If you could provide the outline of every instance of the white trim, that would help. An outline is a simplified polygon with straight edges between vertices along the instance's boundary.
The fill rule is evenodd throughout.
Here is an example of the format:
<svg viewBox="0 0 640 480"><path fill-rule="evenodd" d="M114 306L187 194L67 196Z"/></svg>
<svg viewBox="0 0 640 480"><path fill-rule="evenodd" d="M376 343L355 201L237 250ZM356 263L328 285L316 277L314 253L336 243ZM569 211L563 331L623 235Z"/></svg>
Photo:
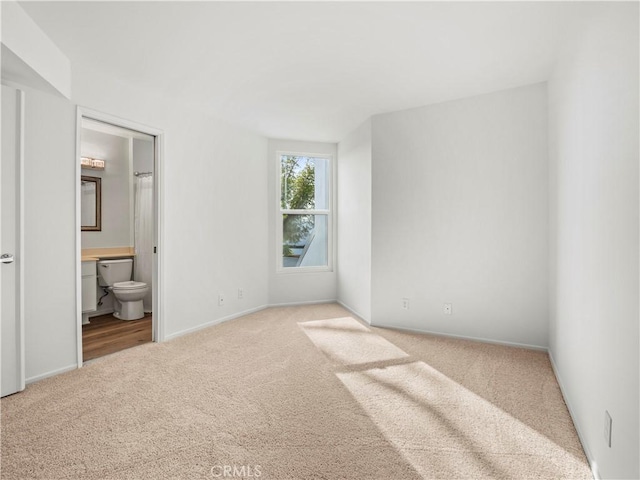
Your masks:
<svg viewBox="0 0 640 480"><path fill-rule="evenodd" d="M18 108L19 116L18 122L20 131L19 138L19 151L18 158L19 164L18 173L19 177L18 182L19 193L18 208L19 233L18 244L20 258L19 265L19 283L18 287L19 291L18 297L19 319L18 343L19 353L18 359L19 365L19 387L20 391L24 390L26 383L25 377L26 373L25 340L26 336L25 327L25 180L25 92L17 88L19 104Z"/></svg>
<svg viewBox="0 0 640 480"><path fill-rule="evenodd" d="M283 307L300 306L316 304L323 304L336 303L336 299L327 299L327 300L286 303L272 304L268 304L246 310L233 314L213 320L197 326L174 333L166 336L164 341L167 341L211 327L247 315L271 308Z"/></svg>
<svg viewBox="0 0 640 480"><path fill-rule="evenodd" d="M160 343L165 341L164 308L165 301L164 278L164 274L163 270L164 264L164 180L164 132L158 131L155 136L154 149L155 147L154 164L154 197L155 219L154 231L156 252L153 264L154 274L152 278L156 284L155 290L152 294L152 306L154 322L153 325L153 341Z"/></svg>
<svg viewBox="0 0 640 480"><path fill-rule="evenodd" d="M138 132L153 136L157 136L163 134L162 130L140 123L132 121L96 110L85 107L79 106L77 108L81 111L82 115L81 116L89 119L98 121Z"/></svg>
<svg viewBox="0 0 640 480"><path fill-rule="evenodd" d="M358 317L363 321L369 325L371 325L371 321L357 311L346 304L340 300L336 300L337 303Z"/></svg>
<svg viewBox="0 0 640 480"><path fill-rule="evenodd" d="M75 284L76 296L76 356L77 368L81 368L83 363L82 338L82 272L81 251L82 247L81 242L81 192L79 186L81 174L81 167L80 163L81 151L81 136L80 131L82 127L82 111L80 107L76 108L76 148L75 171L75 182L76 186L75 197L75 204L76 208L75 217L75 236L76 280Z"/></svg>
<svg viewBox="0 0 640 480"><path fill-rule="evenodd" d="M330 299L326 300L314 301L273 304L268 304L246 310L210 321L203 324L168 335L165 337L165 341L167 341L211 327L247 315L271 308L296 306L300 306L316 304L323 304L336 303L336 299Z"/></svg>
<svg viewBox="0 0 640 480"><path fill-rule="evenodd" d="M562 379L559 373L554 358L550 349L548 353L553 372L556 378L556 380L560 388L561 393L568 410L582 447L588 462L590 466L591 472L595 480L600 480L600 476L597 468L597 464L588 447L587 443L574 414L574 411L566 393Z"/></svg>
<svg viewBox="0 0 640 480"><path fill-rule="evenodd" d="M308 215L325 215L327 216L331 214L330 210L324 209L311 209L307 210L293 209L281 209L280 212L281 214L285 214Z"/></svg>
<svg viewBox="0 0 640 480"><path fill-rule="evenodd" d="M76 258L76 282L77 368L82 368L82 302L81 279L81 238L80 215L80 184L79 180L81 175L80 167L82 118L94 120L153 136L154 140L154 203L155 209L154 230L156 252L153 263L152 299L153 303L152 326L152 339L156 342L164 341L163 309L164 305L164 291L162 278L163 248L164 232L162 219L164 214L163 207L163 197L164 191L163 184L164 164L163 160L164 146L164 135L162 130L78 105L76 117Z"/></svg>
<svg viewBox="0 0 640 480"><path fill-rule="evenodd" d="M329 267L325 266L308 266L306 267L279 267L282 269L275 271L279 275L302 274L325 273L332 273L333 271ZM281 253L282 251L282 247L280 250L280 260L282 257ZM279 244L282 245L282 241L281 238Z"/></svg>
<svg viewBox="0 0 640 480"><path fill-rule="evenodd" d="M302 306L308 305L321 304L337 303L337 300L333 299L327 299L323 300L316 300L300 302L291 302L283 303L269 304L267 308L278 307Z"/></svg>
<svg viewBox="0 0 640 480"><path fill-rule="evenodd" d="M336 165L336 155L324 153L300 152L289 150L277 150L275 159L276 165L276 174L275 203L276 227L275 256L276 274L328 273L334 272L335 260L334 256L335 232L334 224L335 220L335 194L334 190ZM313 209L309 210L281 209L281 166L280 159L282 155L299 156L313 158L323 158L328 160L328 173L327 177L329 194L329 209ZM290 267L282 267L282 213L314 215L327 215L327 266Z"/></svg>
<svg viewBox="0 0 640 480"><path fill-rule="evenodd" d="M548 352L547 347L533 345L515 342L504 341L484 338L438 332L427 330L412 328L407 328L394 325L381 324L377 323L370 323L372 327L398 330L417 333L427 334L442 337L453 338L491 344L522 348L539 351Z"/></svg>
<svg viewBox="0 0 640 480"><path fill-rule="evenodd" d="M277 303L269 304L246 310L227 316L216 319L194 327L168 335L165 339L167 341L188 334L253 313L269 308L288 307L337 303L358 317L372 327L399 330L422 334L428 334L441 337L453 338L478 342L493 344L539 351L548 352L547 348L533 345L474 337L441 333L417 329L406 328L388 325L373 324L366 320L359 314L338 300L334 299L326 299L322 300L318 300L299 302Z"/></svg>
<svg viewBox="0 0 640 480"><path fill-rule="evenodd" d="M167 341L208 328L237 318L257 312L271 307L268 305L263 305L261 306L246 310L227 316L216 319L197 326L174 333L165 337L165 341Z"/></svg>
<svg viewBox="0 0 640 480"><path fill-rule="evenodd" d="M67 366L41 374L26 379L26 384L34 383L44 379L75 370L78 368L76 364L72 364Z"/></svg>

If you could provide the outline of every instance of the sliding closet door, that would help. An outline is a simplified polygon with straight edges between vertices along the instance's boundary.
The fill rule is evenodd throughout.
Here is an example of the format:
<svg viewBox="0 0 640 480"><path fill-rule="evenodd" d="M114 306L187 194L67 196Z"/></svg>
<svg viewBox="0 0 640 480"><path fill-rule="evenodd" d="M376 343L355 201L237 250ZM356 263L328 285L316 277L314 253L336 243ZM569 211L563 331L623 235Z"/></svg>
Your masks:
<svg viewBox="0 0 640 480"><path fill-rule="evenodd" d="M2 147L0 169L0 209L1 213L0 232L0 290L1 350L1 397L23 390L25 385L24 362L24 332L21 296L22 287L21 283L23 260L21 254L21 211L22 207L21 188L21 178L24 92L2 85Z"/></svg>

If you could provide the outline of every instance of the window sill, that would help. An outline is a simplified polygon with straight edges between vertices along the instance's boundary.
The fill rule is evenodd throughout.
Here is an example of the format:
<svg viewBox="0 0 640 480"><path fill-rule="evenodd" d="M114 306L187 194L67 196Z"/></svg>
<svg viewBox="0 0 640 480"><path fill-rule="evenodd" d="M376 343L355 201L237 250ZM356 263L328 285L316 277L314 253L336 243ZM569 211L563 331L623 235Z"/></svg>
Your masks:
<svg viewBox="0 0 640 480"><path fill-rule="evenodd" d="M278 268L276 270L276 274L290 275L293 274L302 274L325 273L333 273L333 269L330 267L325 266L321 267L300 267Z"/></svg>

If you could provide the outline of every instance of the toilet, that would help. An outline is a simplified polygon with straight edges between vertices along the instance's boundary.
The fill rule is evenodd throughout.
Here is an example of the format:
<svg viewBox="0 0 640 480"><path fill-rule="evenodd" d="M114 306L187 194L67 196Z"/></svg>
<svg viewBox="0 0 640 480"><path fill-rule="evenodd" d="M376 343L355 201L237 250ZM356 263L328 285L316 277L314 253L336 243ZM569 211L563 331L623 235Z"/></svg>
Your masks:
<svg viewBox="0 0 640 480"><path fill-rule="evenodd" d="M144 317L143 300L149 288L145 282L130 281L133 267L133 259L128 258L126 259L101 260L97 261L99 286L108 287L114 296L114 311L113 316L122 320L136 320Z"/></svg>

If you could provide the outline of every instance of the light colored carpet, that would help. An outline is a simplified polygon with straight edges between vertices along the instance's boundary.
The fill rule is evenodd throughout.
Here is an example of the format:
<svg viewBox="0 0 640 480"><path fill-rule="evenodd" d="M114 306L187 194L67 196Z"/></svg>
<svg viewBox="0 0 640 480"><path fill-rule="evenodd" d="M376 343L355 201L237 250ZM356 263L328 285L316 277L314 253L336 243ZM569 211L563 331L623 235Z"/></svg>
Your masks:
<svg viewBox="0 0 640 480"><path fill-rule="evenodd" d="M591 479L590 472L546 355L541 352L365 327L337 304L269 309L162 344L147 344L103 358L81 369L30 385L25 392L2 399L2 479L201 479L224 478L300 479L537 478ZM224 467L235 468L236 477L224 476Z"/></svg>

